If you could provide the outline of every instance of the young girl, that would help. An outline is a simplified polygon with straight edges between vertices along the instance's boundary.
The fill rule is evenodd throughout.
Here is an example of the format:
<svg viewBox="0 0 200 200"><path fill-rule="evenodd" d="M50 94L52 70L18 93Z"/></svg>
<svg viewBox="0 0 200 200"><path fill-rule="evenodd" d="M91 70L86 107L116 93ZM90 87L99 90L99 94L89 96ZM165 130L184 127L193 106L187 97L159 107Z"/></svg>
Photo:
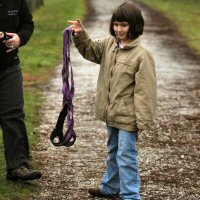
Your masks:
<svg viewBox="0 0 200 200"><path fill-rule="evenodd" d="M86 31L80 20L74 21L68 20L74 32L73 39L77 48L84 58L93 62L100 64L100 70L98 79L96 100L95 107L96 117L103 121L107 124L108 134L108 155L106 172L101 184L101 188L93 188L89 189L89 193L95 197L111 197L118 196L124 200L137 200L141 199L140 192L140 179L138 165L137 141L139 132L149 129L153 121L156 104L156 76L154 60L148 50L140 45L140 36L143 32L144 21L140 11L133 3L125 2L115 9L110 22L110 33L111 35L101 40L92 40Z"/></svg>

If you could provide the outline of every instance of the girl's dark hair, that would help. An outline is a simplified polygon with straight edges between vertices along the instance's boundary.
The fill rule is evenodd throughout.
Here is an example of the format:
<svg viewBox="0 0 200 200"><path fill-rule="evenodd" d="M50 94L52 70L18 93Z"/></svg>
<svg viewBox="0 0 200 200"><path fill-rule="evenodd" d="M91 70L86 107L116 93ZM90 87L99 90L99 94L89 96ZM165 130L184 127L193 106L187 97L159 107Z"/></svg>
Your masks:
<svg viewBox="0 0 200 200"><path fill-rule="evenodd" d="M134 39L143 34L144 20L140 10L132 3L130 2L124 2L116 8L115 9L112 16L110 23L110 34L113 36L115 36L114 28L114 23L115 21L122 22L128 22L129 26L128 38L130 39Z"/></svg>

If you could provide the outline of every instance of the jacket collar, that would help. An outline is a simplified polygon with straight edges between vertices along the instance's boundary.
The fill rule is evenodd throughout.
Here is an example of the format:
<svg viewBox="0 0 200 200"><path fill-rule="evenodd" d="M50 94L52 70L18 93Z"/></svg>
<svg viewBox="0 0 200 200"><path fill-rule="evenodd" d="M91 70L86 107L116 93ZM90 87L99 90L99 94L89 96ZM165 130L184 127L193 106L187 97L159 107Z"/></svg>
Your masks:
<svg viewBox="0 0 200 200"><path fill-rule="evenodd" d="M129 44L125 45L123 49L125 50L134 48L135 47L139 45L141 40L141 39L140 35L139 37L135 39L131 42Z"/></svg>
<svg viewBox="0 0 200 200"><path fill-rule="evenodd" d="M128 50L133 48L139 45L141 40L141 36L138 37L128 44L123 47L124 50ZM117 47L118 49L119 44L118 46L119 42L119 38L117 36L115 39L115 43L113 49L114 51Z"/></svg>

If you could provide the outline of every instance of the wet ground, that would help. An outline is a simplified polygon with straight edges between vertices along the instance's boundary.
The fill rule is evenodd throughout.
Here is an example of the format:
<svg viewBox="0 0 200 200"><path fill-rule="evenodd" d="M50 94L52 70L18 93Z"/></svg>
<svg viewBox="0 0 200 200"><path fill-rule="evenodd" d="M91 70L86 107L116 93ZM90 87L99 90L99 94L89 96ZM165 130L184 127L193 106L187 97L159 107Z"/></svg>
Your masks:
<svg viewBox="0 0 200 200"><path fill-rule="evenodd" d="M140 5L146 22L145 31L143 38L143 44L151 51L154 56L157 68L158 88L158 100L157 113L154 129L149 132L145 132L140 135L138 144L139 152L139 160L141 175L141 192L144 200L200 200L200 171L199 167L200 159L200 105L199 101L200 97L200 87L199 82L200 66L200 62L185 45L184 40L175 30L175 26L156 13ZM104 124L94 118L94 103L97 77L99 69L99 66L84 60L78 53L76 49L72 45L71 52L71 57L74 70L75 86L76 88L74 100L75 110L75 129L78 135L76 143L70 148L63 147L57 148L52 145L49 140L49 136L56 123L57 118L62 106L61 81L61 66L56 67L55 76L45 87L43 96L44 100L44 104L41 110L42 116L41 124L37 129L41 136L41 142L34 153L37 160L42 163L44 176L39 182L41 189L36 197L31 198L37 200L81 200L86 199L90 200L95 199L87 194L88 188L98 186L104 174L107 151L106 148L107 132ZM123 1L117 0L91 0L91 5L94 11L85 25L89 33L95 38L102 37L107 35L110 17L114 7Z"/></svg>

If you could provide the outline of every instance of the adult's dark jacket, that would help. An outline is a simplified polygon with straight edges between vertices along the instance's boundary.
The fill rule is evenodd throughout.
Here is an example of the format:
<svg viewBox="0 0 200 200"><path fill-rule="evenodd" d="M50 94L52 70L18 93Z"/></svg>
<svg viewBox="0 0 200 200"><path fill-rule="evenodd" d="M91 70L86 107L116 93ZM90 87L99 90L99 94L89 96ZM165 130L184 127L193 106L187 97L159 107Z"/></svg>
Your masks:
<svg viewBox="0 0 200 200"><path fill-rule="evenodd" d="M32 15L28 7L27 0L0 0L0 31L3 32L9 32L16 33L19 37L21 41L20 46L22 46L26 44L30 38L33 32L34 28L34 23L32 17ZM5 52L7 48L4 43L0 39L0 70L2 70L2 68L8 67L17 64L19 64L20 61L18 55L18 49L8 53Z"/></svg>

